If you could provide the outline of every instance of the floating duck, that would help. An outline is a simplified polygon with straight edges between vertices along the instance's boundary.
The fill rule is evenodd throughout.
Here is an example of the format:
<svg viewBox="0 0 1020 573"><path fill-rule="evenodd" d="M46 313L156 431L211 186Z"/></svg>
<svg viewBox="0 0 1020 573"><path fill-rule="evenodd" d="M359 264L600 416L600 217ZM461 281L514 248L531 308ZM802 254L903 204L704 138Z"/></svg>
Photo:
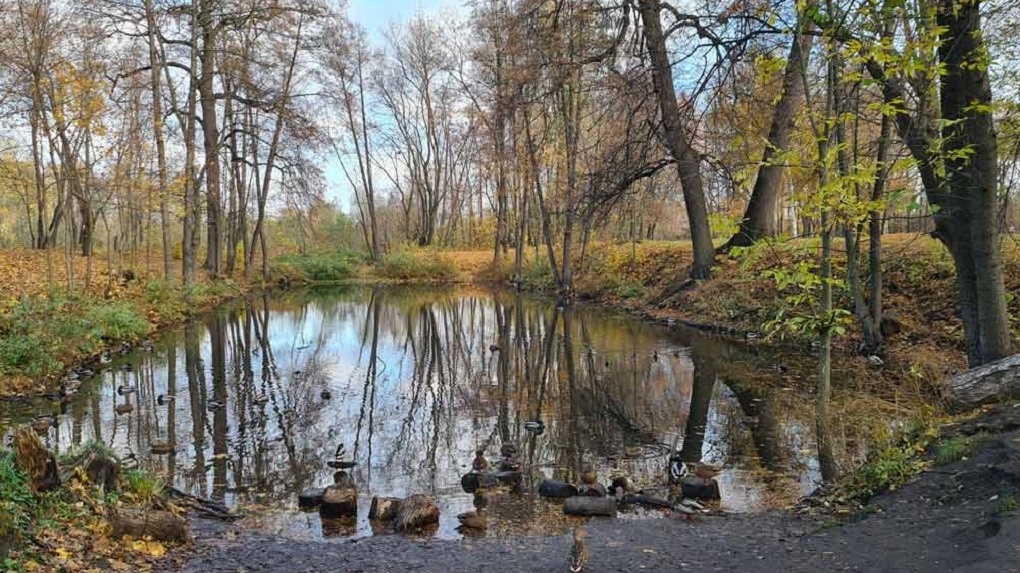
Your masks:
<svg viewBox="0 0 1020 573"><path fill-rule="evenodd" d="M136 387L132 385L122 385L117 387L117 393L120 395L124 395L132 393L136 391Z"/></svg>
<svg viewBox="0 0 1020 573"><path fill-rule="evenodd" d="M476 473L480 473L486 471L488 468L488 463L484 455L484 450L478 449L475 453L475 457L472 462L472 471Z"/></svg>
<svg viewBox="0 0 1020 573"><path fill-rule="evenodd" d="M99 360L100 364L107 364L113 361L112 360L112 359L109 353L110 352L105 351L100 354Z"/></svg>
<svg viewBox="0 0 1020 573"><path fill-rule="evenodd" d="M261 393L253 397L253 403L256 405L264 405L268 403L269 399L268 395L264 393Z"/></svg>
<svg viewBox="0 0 1020 573"><path fill-rule="evenodd" d="M581 527L575 527L573 534L573 543L569 559L569 564L571 573L579 573L583 571L588 561L588 551L584 540L588 533Z"/></svg>
<svg viewBox="0 0 1020 573"><path fill-rule="evenodd" d="M619 495L621 496L636 491L636 488L632 480L626 476L617 476L612 481L608 491L609 494L615 496Z"/></svg>
<svg viewBox="0 0 1020 573"><path fill-rule="evenodd" d="M580 475L581 481L586 485L592 485L597 483L597 472L590 466L586 466L582 471Z"/></svg>
<svg viewBox="0 0 1020 573"><path fill-rule="evenodd" d="M120 415L129 413L133 411L133 405L129 403L124 403L122 404L117 404L114 409L116 414Z"/></svg>
<svg viewBox="0 0 1020 573"><path fill-rule="evenodd" d="M34 431L39 434L45 434L50 428L54 422L55 416L41 416L36 418L31 422L31 426Z"/></svg>
<svg viewBox="0 0 1020 573"><path fill-rule="evenodd" d="M490 352L496 352L500 350L500 348L499 346L495 344L491 344L489 347Z"/></svg>
<svg viewBox="0 0 1020 573"><path fill-rule="evenodd" d="M331 392L325 389L320 392L320 398L323 400L330 400L332 397Z"/></svg>
<svg viewBox="0 0 1020 573"><path fill-rule="evenodd" d="M335 451L333 460L327 461L327 466L333 469L344 470L352 468L356 466L356 462L343 459L346 457L346 452L343 444L341 442Z"/></svg>
<svg viewBox="0 0 1020 573"><path fill-rule="evenodd" d="M129 363L123 363L120 369L126 372L129 372L133 371L133 365Z"/></svg>
<svg viewBox="0 0 1020 573"><path fill-rule="evenodd" d="M173 402L176 398L172 395L165 395L161 394L157 396L157 405L163 406Z"/></svg>
<svg viewBox="0 0 1020 573"><path fill-rule="evenodd" d="M527 431L540 435L544 432L545 425L543 421L539 420L533 421L527 421L523 423L523 428Z"/></svg>
<svg viewBox="0 0 1020 573"><path fill-rule="evenodd" d="M484 509L476 509L478 510L465 512L457 515L457 519L461 524L461 526L468 529L483 530L487 529L487 511Z"/></svg>
<svg viewBox="0 0 1020 573"><path fill-rule="evenodd" d="M515 457L518 452L518 447L513 443L509 442L505 443L501 446L500 452L502 456L508 458Z"/></svg>
<svg viewBox="0 0 1020 573"><path fill-rule="evenodd" d="M175 444L171 442L159 442L151 444L150 449L151 453L155 455L165 455L170 454L175 452Z"/></svg>
<svg viewBox="0 0 1020 573"><path fill-rule="evenodd" d="M226 405L218 400L212 399L207 404L207 409L211 412L215 412L224 409Z"/></svg>
<svg viewBox="0 0 1020 573"><path fill-rule="evenodd" d="M134 453L128 452L124 457L119 460L120 466L124 469L137 469L139 466L139 461Z"/></svg>

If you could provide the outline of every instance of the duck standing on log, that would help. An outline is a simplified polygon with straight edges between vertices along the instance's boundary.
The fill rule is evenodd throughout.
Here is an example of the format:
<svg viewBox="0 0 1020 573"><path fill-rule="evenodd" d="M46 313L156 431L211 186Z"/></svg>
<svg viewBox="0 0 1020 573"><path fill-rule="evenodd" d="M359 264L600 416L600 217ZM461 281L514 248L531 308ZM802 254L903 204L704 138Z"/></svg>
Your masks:
<svg viewBox="0 0 1020 573"><path fill-rule="evenodd" d="M326 463L329 468L340 470L344 470L352 468L356 466L356 462L345 459L346 455L344 444L340 443L335 451L334 458Z"/></svg>

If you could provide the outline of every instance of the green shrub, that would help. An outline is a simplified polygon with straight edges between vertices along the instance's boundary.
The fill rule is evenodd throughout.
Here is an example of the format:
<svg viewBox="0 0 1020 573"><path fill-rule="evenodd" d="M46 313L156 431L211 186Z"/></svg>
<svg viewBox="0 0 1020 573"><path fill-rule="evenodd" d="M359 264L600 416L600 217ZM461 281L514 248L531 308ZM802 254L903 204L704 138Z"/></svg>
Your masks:
<svg viewBox="0 0 1020 573"><path fill-rule="evenodd" d="M355 266L362 258L359 254L343 251L284 256L275 260L270 266L270 274L275 279L286 278L295 282L338 282L346 280L354 276L355 272Z"/></svg>
<svg viewBox="0 0 1020 573"><path fill-rule="evenodd" d="M148 334L150 327L149 323L139 314L138 309L129 303L119 302L113 302L92 307L85 315L86 324L91 324L91 335L96 339L107 341L114 340L127 341L136 340Z"/></svg>
<svg viewBox="0 0 1020 573"><path fill-rule="evenodd" d="M523 261L521 272L521 288L527 290L543 292L548 291L556 290L556 283L551 266L547 259L543 257L534 257Z"/></svg>
<svg viewBox="0 0 1020 573"><path fill-rule="evenodd" d="M0 338L0 374L7 375L21 373L31 376L40 376L48 372L59 368L61 363L49 354L46 341L38 333L32 332L30 333L8 333Z"/></svg>
<svg viewBox="0 0 1020 573"><path fill-rule="evenodd" d="M0 537L19 537L31 524L31 516L35 500L28 486L26 476L16 467L13 452L0 452Z"/></svg>
<svg viewBox="0 0 1020 573"><path fill-rule="evenodd" d="M382 278L400 281L436 281L443 282L453 280L458 274L455 263L447 256L436 251L426 250L413 250L404 248L396 250L382 256L375 267L375 273Z"/></svg>
<svg viewBox="0 0 1020 573"><path fill-rule="evenodd" d="M127 470L123 475L124 492L130 495L134 501L145 506L161 496L165 488L165 484L163 480L154 474L138 469Z"/></svg>

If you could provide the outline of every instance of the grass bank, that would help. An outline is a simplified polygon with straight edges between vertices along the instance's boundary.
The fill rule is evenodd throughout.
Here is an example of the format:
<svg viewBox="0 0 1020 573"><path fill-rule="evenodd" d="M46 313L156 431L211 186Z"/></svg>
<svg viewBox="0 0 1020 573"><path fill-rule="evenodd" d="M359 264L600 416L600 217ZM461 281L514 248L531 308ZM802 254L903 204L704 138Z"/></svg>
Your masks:
<svg viewBox="0 0 1020 573"><path fill-rule="evenodd" d="M149 538L115 538L111 515L127 512L148 513L171 503L164 495L164 483L152 474L136 469L124 469L106 446L97 442L88 442L56 460L60 484L54 487L51 480L42 488L38 478L49 454L30 428L15 433L13 449L0 449L0 570L12 572L61 571L85 571L104 563L118 571L151 569L153 561L166 553L167 545Z"/></svg>
<svg viewBox="0 0 1020 573"><path fill-rule="evenodd" d="M197 312L242 293L244 288L232 280L201 281L187 288L159 279L145 279L139 271L128 268L111 268L105 263L93 261L88 283L84 280L87 262L81 256L74 259L75 273L68 281L66 270L45 262L46 255L38 251L2 251L0 255L0 267L13 267L14 278L0 287L0 396L39 394L49 391L67 368L94 360L105 350L136 342L151 336L160 328L178 323Z"/></svg>

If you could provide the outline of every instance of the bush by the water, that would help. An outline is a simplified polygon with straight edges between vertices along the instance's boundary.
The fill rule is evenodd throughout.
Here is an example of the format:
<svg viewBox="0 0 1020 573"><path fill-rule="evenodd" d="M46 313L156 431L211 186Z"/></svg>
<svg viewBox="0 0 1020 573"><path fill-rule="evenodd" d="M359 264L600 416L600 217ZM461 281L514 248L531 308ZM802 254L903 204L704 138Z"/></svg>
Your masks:
<svg viewBox="0 0 1020 573"><path fill-rule="evenodd" d="M453 280L458 274L456 264L447 256L439 252L430 250L414 250L407 248L402 248L382 256L375 268L375 273L381 278L400 281L435 281L440 282Z"/></svg>
<svg viewBox="0 0 1020 573"><path fill-rule="evenodd" d="M80 355L93 355L105 345L115 341L134 341L149 334L150 325L137 306L127 302L87 298L69 298L52 297L36 299L22 299L0 324L0 376L20 375L34 378L49 375L59 370L63 364Z"/></svg>
<svg viewBox="0 0 1020 573"><path fill-rule="evenodd" d="M362 262L363 257L356 253L341 251L335 252L288 255L277 258L271 265L271 274L274 280L285 279L295 282L337 282L349 279L354 276L357 264Z"/></svg>

